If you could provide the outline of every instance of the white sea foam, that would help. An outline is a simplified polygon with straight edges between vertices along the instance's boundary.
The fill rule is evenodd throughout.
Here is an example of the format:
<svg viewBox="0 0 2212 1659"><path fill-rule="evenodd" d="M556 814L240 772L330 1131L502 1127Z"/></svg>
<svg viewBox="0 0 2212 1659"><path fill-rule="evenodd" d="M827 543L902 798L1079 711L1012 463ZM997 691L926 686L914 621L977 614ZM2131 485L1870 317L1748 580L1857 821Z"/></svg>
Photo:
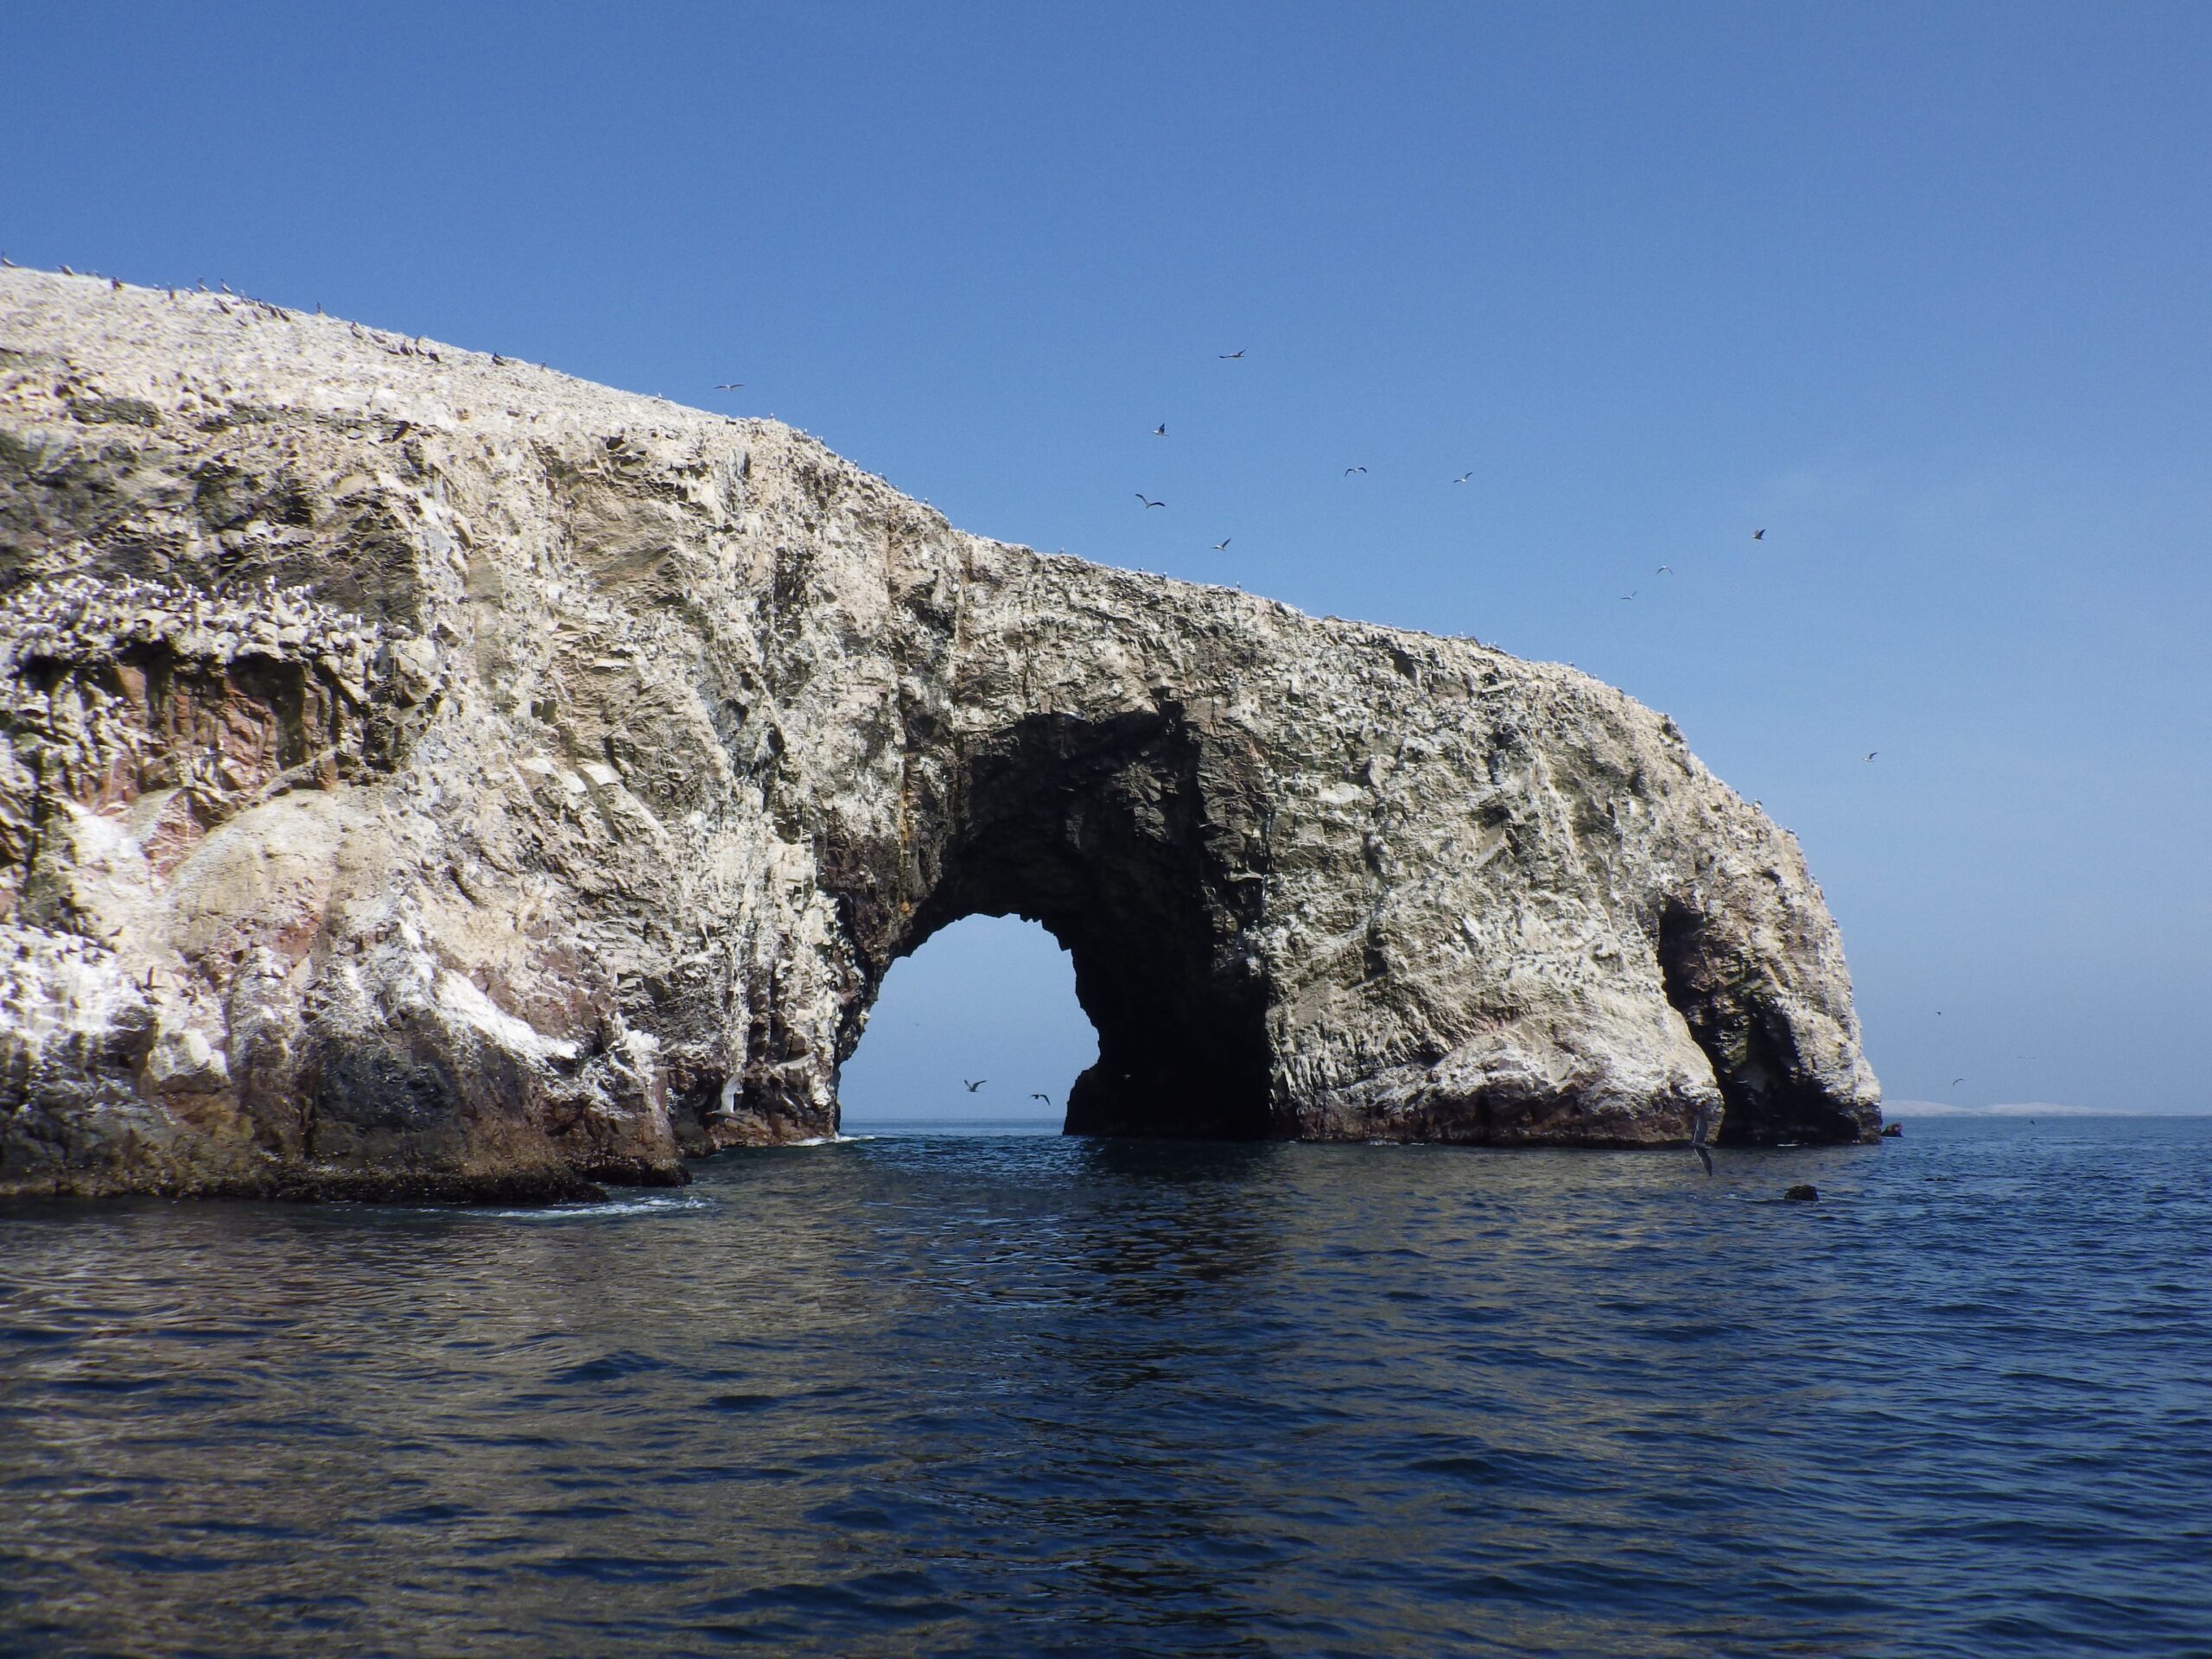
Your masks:
<svg viewBox="0 0 2212 1659"><path fill-rule="evenodd" d="M700 1194L683 1192L632 1196L594 1202L480 1211L486 1218L535 1221L582 1220L648 1214L667 1214L710 1207L711 1200Z"/></svg>

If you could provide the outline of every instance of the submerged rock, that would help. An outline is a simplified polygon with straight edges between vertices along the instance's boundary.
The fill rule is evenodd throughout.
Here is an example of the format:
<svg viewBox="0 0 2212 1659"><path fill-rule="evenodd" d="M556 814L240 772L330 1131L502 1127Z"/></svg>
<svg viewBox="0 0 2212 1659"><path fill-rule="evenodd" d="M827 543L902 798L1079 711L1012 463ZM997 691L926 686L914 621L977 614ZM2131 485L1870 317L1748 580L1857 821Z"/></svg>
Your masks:
<svg viewBox="0 0 2212 1659"><path fill-rule="evenodd" d="M1669 720L1572 669L977 538L785 426L710 416L518 364L267 306L11 270L0 273L0 1192L580 1192L588 1182L677 1179L683 1154L833 1133L838 1074L890 963L971 912L1035 917L1067 945L1101 1050L1067 1109L1075 1132L1678 1146L1706 1113L1724 1141L1865 1141L1880 1122L1837 932L1792 838L1711 777Z"/></svg>
<svg viewBox="0 0 2212 1659"><path fill-rule="evenodd" d="M1783 1196L1785 1201L1796 1202L1816 1202L1819 1196L1816 1187L1811 1185L1801 1184L1789 1187Z"/></svg>

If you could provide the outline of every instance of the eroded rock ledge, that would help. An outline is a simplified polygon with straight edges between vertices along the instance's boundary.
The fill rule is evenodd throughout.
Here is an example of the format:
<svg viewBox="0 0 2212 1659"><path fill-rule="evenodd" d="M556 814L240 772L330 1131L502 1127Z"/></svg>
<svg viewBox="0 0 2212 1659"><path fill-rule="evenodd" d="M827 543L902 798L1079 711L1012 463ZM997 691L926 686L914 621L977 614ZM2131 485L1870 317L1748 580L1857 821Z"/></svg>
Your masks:
<svg viewBox="0 0 2212 1659"><path fill-rule="evenodd" d="M1700 1112L1721 1113L1722 1141L1863 1141L1879 1125L1837 932L1791 837L1710 776L1666 719L1573 670L976 538L792 430L615 392L539 369L242 300L0 271L0 1195L130 1192L556 1197L604 1181L680 1180L684 1155L832 1133L837 1077L889 963L965 913L1034 916L1070 948L1102 1056L1073 1091L1068 1128L1079 1132L1616 1145L1680 1143Z"/></svg>

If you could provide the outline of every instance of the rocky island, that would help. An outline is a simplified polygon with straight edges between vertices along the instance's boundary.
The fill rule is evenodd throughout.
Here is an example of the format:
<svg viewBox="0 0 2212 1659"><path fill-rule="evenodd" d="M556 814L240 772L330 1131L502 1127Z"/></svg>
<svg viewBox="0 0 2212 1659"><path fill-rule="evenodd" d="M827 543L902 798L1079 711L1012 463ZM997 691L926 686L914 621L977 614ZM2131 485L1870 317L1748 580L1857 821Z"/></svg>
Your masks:
<svg viewBox="0 0 2212 1659"><path fill-rule="evenodd" d="M604 1182L674 1182L687 1155L833 1134L838 1077L890 963L963 915L1021 913L1066 945L1101 1051L1067 1107L1076 1133L1623 1146L1681 1144L1702 1116L1723 1141L1864 1141L1881 1123L1837 931L1793 838L1709 774L1669 720L1571 668L979 538L786 426L707 414L504 359L242 298L0 270L0 1196L130 1193L559 1198Z"/></svg>

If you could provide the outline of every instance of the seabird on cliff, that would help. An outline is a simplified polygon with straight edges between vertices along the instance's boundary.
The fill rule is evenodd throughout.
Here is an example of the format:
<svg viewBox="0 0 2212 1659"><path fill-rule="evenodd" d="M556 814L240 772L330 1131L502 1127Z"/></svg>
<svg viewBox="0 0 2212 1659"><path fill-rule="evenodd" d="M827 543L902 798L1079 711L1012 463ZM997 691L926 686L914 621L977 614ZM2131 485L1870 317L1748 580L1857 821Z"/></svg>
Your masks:
<svg viewBox="0 0 2212 1659"><path fill-rule="evenodd" d="M1140 492L1135 493L1138 499L1145 508L1164 507L1164 501L1150 499Z"/></svg>
<svg viewBox="0 0 2212 1659"><path fill-rule="evenodd" d="M968 1092L973 1093L977 1091L988 1082L988 1078L970 1081L963 1078L963 1083Z"/></svg>

